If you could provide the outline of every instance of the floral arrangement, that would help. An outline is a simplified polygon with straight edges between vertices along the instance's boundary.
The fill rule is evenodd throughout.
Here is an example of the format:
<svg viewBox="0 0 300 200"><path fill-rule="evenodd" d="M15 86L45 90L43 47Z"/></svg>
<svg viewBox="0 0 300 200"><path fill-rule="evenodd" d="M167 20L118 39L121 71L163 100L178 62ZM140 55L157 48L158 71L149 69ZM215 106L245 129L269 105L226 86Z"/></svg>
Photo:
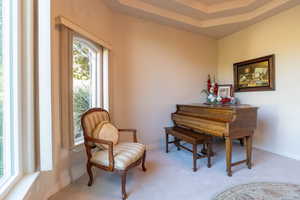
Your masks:
<svg viewBox="0 0 300 200"><path fill-rule="evenodd" d="M226 97L222 97L218 95L218 88L219 88L218 84L215 79L215 76L212 80L210 75L208 75L207 85L207 89L202 90L202 93L205 93L207 96L207 104L235 104L237 103L237 99L234 97L229 97L231 98Z"/></svg>

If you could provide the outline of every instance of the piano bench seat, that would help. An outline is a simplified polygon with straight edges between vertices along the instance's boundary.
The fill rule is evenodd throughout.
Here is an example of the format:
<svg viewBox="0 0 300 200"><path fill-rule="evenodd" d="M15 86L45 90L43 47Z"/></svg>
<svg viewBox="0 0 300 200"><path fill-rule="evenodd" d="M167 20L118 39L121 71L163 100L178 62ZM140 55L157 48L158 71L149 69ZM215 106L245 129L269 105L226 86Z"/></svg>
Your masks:
<svg viewBox="0 0 300 200"><path fill-rule="evenodd" d="M166 139L166 153L170 152L169 151L169 144L172 143L177 147L177 150L184 149L193 153L193 172L197 171L197 159L204 158L208 158L208 163L207 165L210 169L211 165L212 147L212 136L203 134L195 131L183 128L177 127L167 127L166 129L165 127ZM197 148L198 144L202 144L207 147L207 153L203 155L202 154L198 154ZM192 144L192 150L187 147L179 143L182 141ZM169 135L171 135L174 137L174 141L169 141Z"/></svg>

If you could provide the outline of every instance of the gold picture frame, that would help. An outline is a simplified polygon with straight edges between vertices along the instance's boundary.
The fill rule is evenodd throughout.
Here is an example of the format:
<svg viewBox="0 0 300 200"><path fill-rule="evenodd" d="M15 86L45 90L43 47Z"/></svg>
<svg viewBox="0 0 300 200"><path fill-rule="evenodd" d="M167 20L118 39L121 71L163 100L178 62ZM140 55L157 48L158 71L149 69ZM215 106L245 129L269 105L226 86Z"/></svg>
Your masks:
<svg viewBox="0 0 300 200"><path fill-rule="evenodd" d="M268 91L275 90L275 55L271 55L258 58L237 63L234 64L234 88L235 92L261 91Z"/></svg>

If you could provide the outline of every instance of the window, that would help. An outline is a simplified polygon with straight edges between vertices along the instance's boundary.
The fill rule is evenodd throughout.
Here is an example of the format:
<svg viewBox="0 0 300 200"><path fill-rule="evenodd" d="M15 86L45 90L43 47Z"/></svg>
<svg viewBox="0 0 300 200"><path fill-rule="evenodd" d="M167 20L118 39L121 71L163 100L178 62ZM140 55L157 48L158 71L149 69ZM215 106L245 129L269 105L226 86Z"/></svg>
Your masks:
<svg viewBox="0 0 300 200"><path fill-rule="evenodd" d="M19 57L19 45L17 41L18 35L18 0L0 0L0 189L0 195L2 192L3 186L9 185L21 176L20 159L20 138L19 129L20 125L19 98L20 86L19 88L20 74L20 67L18 67Z"/></svg>
<svg viewBox="0 0 300 200"><path fill-rule="evenodd" d="M0 0L0 179L3 175L3 157L4 159L3 150L3 69L2 48L2 38L3 38L2 34L3 30L2 26L3 22L2 7L2 0Z"/></svg>
<svg viewBox="0 0 300 200"><path fill-rule="evenodd" d="M82 39L78 37L73 37L73 68L72 72L73 84L73 126L75 145L81 142L83 138L81 124L81 114L90 108L100 106L99 98L100 90L100 87L97 86L100 84L99 77L100 79L100 68L99 59L100 49L95 46L87 41Z"/></svg>
<svg viewBox="0 0 300 200"><path fill-rule="evenodd" d="M64 148L71 149L83 143L83 133L81 125L81 117L84 112L93 107L100 107L109 110L109 59L111 48L110 44L98 38L71 21L61 16L55 19L60 26L60 103L61 107L60 111L62 138L62 147Z"/></svg>
<svg viewBox="0 0 300 200"><path fill-rule="evenodd" d="M102 107L108 109L108 50L85 39L79 36L73 36L72 45L72 90L73 128L74 146L83 142L83 134L81 124L81 115L90 108L95 107Z"/></svg>

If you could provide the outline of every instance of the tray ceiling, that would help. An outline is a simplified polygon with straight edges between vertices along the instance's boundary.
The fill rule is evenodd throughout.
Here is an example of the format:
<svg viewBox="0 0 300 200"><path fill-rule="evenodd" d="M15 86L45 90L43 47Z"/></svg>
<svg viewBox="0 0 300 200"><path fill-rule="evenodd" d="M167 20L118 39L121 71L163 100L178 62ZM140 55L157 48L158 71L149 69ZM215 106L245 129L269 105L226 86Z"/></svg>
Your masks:
<svg viewBox="0 0 300 200"><path fill-rule="evenodd" d="M164 24L167 24L186 29L194 32L198 32L216 38L220 38L230 34L266 18L276 14L284 10L300 4L300 0L104 0L112 9L138 17L154 20Z"/></svg>

